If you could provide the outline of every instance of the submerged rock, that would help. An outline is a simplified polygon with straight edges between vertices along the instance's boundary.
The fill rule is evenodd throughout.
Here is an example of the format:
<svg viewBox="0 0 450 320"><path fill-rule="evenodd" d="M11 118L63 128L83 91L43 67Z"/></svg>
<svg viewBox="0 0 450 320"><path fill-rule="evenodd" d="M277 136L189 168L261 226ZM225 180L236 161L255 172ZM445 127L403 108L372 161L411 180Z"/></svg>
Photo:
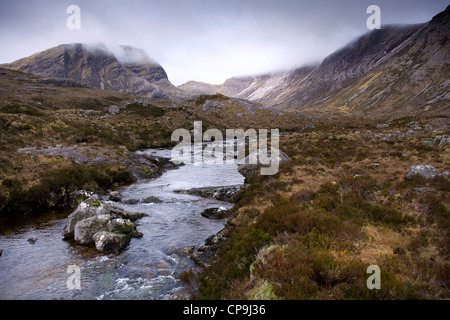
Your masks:
<svg viewBox="0 0 450 320"><path fill-rule="evenodd" d="M132 205L139 203L139 199L126 199L128 200L123 200L122 203Z"/></svg>
<svg viewBox="0 0 450 320"><path fill-rule="evenodd" d="M150 196L146 198L142 201L145 203L161 203L164 202L157 197L153 196L152 196Z"/></svg>
<svg viewBox="0 0 450 320"><path fill-rule="evenodd" d="M132 221L135 221L145 216L147 216L146 214L139 212L124 212L124 218L128 219Z"/></svg>
<svg viewBox="0 0 450 320"><path fill-rule="evenodd" d="M31 244L37 243L36 242L38 239L35 237L34 236L30 237L27 241Z"/></svg>
<svg viewBox="0 0 450 320"><path fill-rule="evenodd" d="M109 200L116 202L120 202L122 200L122 196L120 192L118 191L111 191L109 196Z"/></svg>
<svg viewBox="0 0 450 320"><path fill-rule="evenodd" d="M230 212L229 210L223 207L218 207L220 208L210 208L206 209L202 212L201 213L202 216L206 218L211 219L217 220L222 219L228 216Z"/></svg>
<svg viewBox="0 0 450 320"><path fill-rule="evenodd" d="M233 186L226 186L210 187L194 188L186 190L175 190L174 192L185 194L189 194L209 198L213 198L220 201L234 202L234 197L241 189L243 185L237 185Z"/></svg>

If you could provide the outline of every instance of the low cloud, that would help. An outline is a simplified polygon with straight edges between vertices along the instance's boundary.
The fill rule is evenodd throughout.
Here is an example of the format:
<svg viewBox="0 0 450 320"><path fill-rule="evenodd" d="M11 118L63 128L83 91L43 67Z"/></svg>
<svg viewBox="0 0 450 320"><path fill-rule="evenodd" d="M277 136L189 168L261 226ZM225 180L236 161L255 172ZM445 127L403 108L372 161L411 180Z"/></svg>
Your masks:
<svg viewBox="0 0 450 320"><path fill-rule="evenodd" d="M64 43L103 43L123 62L137 62L156 61L164 67L173 83L177 85L193 80L219 84L231 76L261 73L292 68L320 61L334 51L366 32L367 7L372 4L373 0L317 0L313 1L293 0L154 0L102 1L72 0L31 0L17 1L0 0L0 63L9 62ZM428 21L449 4L447 0L380 0L376 3L381 7L382 25L396 23L418 23ZM66 26L67 6L75 4L81 8L81 30L68 30ZM126 45L144 50L128 50L119 45Z"/></svg>

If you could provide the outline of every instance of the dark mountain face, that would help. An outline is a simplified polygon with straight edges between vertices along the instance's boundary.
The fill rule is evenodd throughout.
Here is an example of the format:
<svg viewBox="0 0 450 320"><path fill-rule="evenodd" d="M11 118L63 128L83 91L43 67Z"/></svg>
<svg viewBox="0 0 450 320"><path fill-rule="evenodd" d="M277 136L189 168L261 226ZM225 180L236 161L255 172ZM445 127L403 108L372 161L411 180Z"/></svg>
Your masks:
<svg viewBox="0 0 450 320"><path fill-rule="evenodd" d="M449 114L450 95L449 90L450 58L449 39L450 27L449 23L450 5L445 11L435 16L429 23L404 26L387 26L364 35L326 58L320 65L301 68L288 72L248 77L233 78L218 86L197 85L193 82L179 87L185 90L195 89L197 93L202 90L214 91L234 97L245 99L286 110L301 110L324 113L358 114L370 117L393 117L408 114Z"/></svg>
<svg viewBox="0 0 450 320"><path fill-rule="evenodd" d="M77 44L64 44L3 66L7 68L37 75L61 78L69 78L89 87L112 90L146 96L153 98L174 99L182 96L181 92L169 82L166 72L159 64L151 60L142 50L126 46L120 47L117 56L102 44L93 45Z"/></svg>

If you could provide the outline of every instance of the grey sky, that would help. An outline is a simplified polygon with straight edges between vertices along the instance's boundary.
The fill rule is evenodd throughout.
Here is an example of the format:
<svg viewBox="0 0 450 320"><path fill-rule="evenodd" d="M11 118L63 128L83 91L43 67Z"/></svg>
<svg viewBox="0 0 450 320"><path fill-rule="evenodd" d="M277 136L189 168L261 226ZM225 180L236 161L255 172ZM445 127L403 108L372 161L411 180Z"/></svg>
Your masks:
<svg viewBox="0 0 450 320"><path fill-rule="evenodd" d="M318 62L356 37L368 32L366 21L369 16L366 12L368 6L374 4L380 6L382 25L418 23L429 21L436 14L444 10L450 4L450 0L267 0L134 0L121 1L51 0L30 0L12 1L0 0L0 63L9 62L63 43L82 42L86 43L103 42L108 45L126 44L144 49L150 57L159 62L166 70L172 83L178 85L191 80L220 83L232 76L254 74L289 69L306 64ZM71 3L81 7L81 30L68 30L66 26L67 8Z"/></svg>

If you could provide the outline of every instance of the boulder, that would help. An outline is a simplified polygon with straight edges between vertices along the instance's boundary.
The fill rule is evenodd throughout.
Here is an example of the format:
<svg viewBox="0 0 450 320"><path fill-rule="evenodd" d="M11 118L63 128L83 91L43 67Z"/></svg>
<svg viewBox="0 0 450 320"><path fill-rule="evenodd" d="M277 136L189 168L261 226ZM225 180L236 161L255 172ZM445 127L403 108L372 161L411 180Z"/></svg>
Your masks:
<svg viewBox="0 0 450 320"><path fill-rule="evenodd" d="M250 178L259 173L259 169L264 166L259 161L258 153L253 153L244 158L244 164L238 164L238 172L244 176L247 182ZM278 160L279 158L279 165L290 161L290 159L288 155L280 150ZM266 167L265 164L264 167Z"/></svg>
<svg viewBox="0 0 450 320"><path fill-rule="evenodd" d="M142 201L144 202L147 203L159 203L164 202L158 198L154 196L150 196L146 198Z"/></svg>
<svg viewBox="0 0 450 320"><path fill-rule="evenodd" d="M110 223L109 229L112 231L123 234L129 234L133 232L136 228L136 224L132 222L128 219L119 218L117 219L112 219Z"/></svg>
<svg viewBox="0 0 450 320"><path fill-rule="evenodd" d="M102 252L116 252L124 248L129 242L129 238L142 236L142 234L136 230L136 224L132 222L142 217L145 214L126 212L121 206L114 202L108 201L100 201L97 195L93 195L81 203L75 211L69 215L67 224L63 231L64 238L72 238L78 243L84 245L95 245L98 250Z"/></svg>
<svg viewBox="0 0 450 320"><path fill-rule="evenodd" d="M120 111L119 107L115 105L111 105L108 110L109 114L115 115L116 114L120 112Z"/></svg>
<svg viewBox="0 0 450 320"><path fill-rule="evenodd" d="M35 244L37 240L37 237L31 236L33 237L30 237L27 241L31 244Z"/></svg>
<svg viewBox="0 0 450 320"><path fill-rule="evenodd" d="M184 253L198 265L202 267L208 267L210 264L210 259L216 255L220 244L224 242L229 238L229 234L226 228L224 228L216 234L209 237L205 242L204 246L194 247L196 246L185 248Z"/></svg>
<svg viewBox="0 0 450 320"><path fill-rule="evenodd" d="M95 246L97 250L103 253L116 253L125 248L129 244L130 240L130 235L116 233L105 231L101 231L93 234L93 239Z"/></svg>
<svg viewBox="0 0 450 320"><path fill-rule="evenodd" d="M128 219L132 221L135 221L145 216L147 216L146 214L139 212L124 212L124 216L127 220Z"/></svg>
<svg viewBox="0 0 450 320"><path fill-rule="evenodd" d="M97 195L93 195L84 201L79 204L75 211L68 216L68 220L66 225L63 231L63 238L74 238L74 229L76 224L80 221L87 218L97 215L100 207L100 201Z"/></svg>
<svg viewBox="0 0 450 320"><path fill-rule="evenodd" d="M112 218L108 215L101 214L91 217L83 219L75 224L74 229L74 240L78 243L84 245L89 245L94 244L93 235L98 232L106 230L107 231L112 231L110 224Z"/></svg>
<svg viewBox="0 0 450 320"><path fill-rule="evenodd" d="M101 231L113 232L121 234L129 234L136 229L136 225L128 219L118 218L113 218L112 216L105 214L100 214L95 216L81 220L75 225L74 234L74 240L78 243L85 245L90 245L94 243L93 235Z"/></svg>
<svg viewBox="0 0 450 320"><path fill-rule="evenodd" d="M80 203L87 199L93 195L93 193L85 190L78 190L71 192L69 195L69 200L68 198L70 208L72 209L76 209Z"/></svg>
<svg viewBox="0 0 450 320"><path fill-rule="evenodd" d="M259 279L254 286L254 287L246 292L246 298L249 300L278 300L280 299L275 293L274 285L268 281L263 279Z"/></svg>
<svg viewBox="0 0 450 320"><path fill-rule="evenodd" d="M116 202L120 202L122 200L122 196L120 192L118 191L111 191L109 196L109 200Z"/></svg>
<svg viewBox="0 0 450 320"><path fill-rule="evenodd" d="M433 166L429 165L414 165L412 166L411 166L409 171L406 177L407 179L411 179L413 176L418 175L426 179L432 179L438 175L439 175L439 173Z"/></svg>
<svg viewBox="0 0 450 320"><path fill-rule="evenodd" d="M450 136L444 136L443 138L442 136L441 142L440 140L439 146L447 146L445 145L450 144Z"/></svg>
<svg viewBox="0 0 450 320"><path fill-rule="evenodd" d="M126 200L122 200L122 203L132 205L138 204L140 200L138 199L128 199Z"/></svg>
<svg viewBox="0 0 450 320"><path fill-rule="evenodd" d="M205 245L203 246L186 248L186 253L190 259L191 259L198 265L205 268L209 267L210 263L210 259L216 255L218 248L217 246L213 245Z"/></svg>

